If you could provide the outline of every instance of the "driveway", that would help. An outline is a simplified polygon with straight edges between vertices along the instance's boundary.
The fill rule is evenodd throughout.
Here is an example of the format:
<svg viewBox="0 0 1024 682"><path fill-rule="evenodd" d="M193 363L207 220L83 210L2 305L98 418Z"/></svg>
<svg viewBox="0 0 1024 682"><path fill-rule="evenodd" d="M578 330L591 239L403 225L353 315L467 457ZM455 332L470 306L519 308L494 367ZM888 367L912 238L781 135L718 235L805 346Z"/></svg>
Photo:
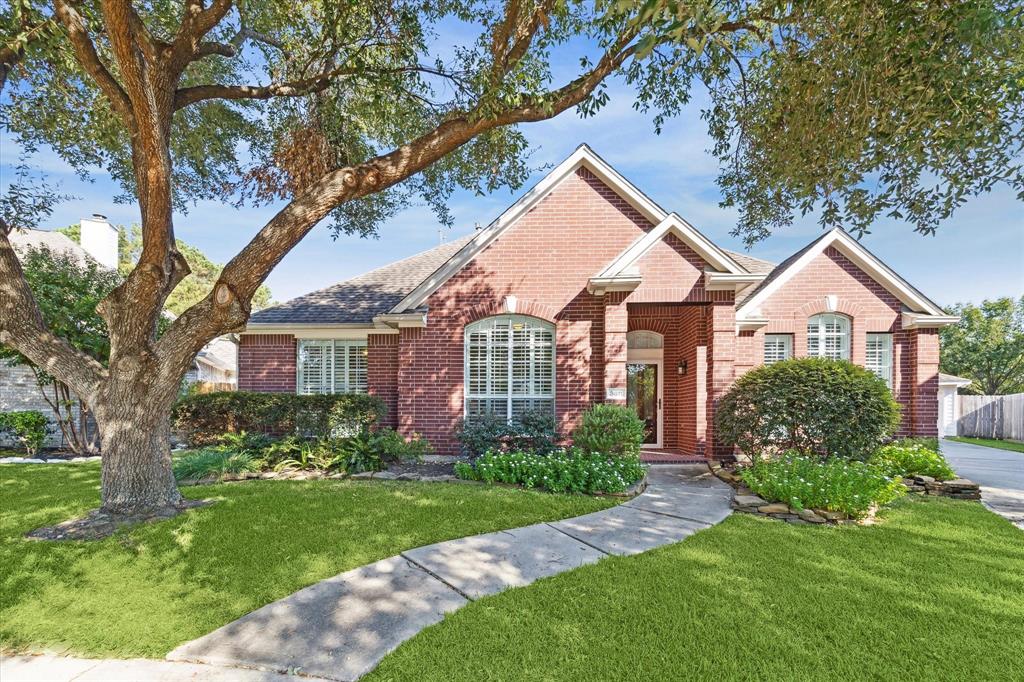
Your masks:
<svg viewBox="0 0 1024 682"><path fill-rule="evenodd" d="M963 443L942 439L941 450L958 474L980 484L984 503L995 512L1003 516L1024 530L1024 453L1015 452Z"/></svg>

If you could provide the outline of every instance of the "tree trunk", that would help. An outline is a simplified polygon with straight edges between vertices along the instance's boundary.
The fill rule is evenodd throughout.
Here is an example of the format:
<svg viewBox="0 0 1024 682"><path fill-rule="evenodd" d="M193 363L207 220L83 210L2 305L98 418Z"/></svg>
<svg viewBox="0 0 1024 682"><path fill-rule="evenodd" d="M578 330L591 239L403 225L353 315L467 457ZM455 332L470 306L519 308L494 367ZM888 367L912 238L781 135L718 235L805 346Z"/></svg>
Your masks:
<svg viewBox="0 0 1024 682"><path fill-rule="evenodd" d="M100 433L102 456L102 512L126 516L146 515L181 508L182 499L172 473L170 447L170 411L177 393L177 385L168 386L143 372L127 377L116 377L112 376L94 411Z"/></svg>

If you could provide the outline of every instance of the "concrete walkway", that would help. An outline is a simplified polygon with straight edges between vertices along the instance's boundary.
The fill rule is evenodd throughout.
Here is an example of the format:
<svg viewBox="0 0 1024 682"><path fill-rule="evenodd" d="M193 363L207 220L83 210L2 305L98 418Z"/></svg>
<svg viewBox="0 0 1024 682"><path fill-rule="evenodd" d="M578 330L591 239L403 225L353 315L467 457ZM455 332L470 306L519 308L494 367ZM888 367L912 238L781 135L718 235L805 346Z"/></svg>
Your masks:
<svg viewBox="0 0 1024 682"><path fill-rule="evenodd" d="M299 673L333 680L354 681L374 668L385 655L426 627L473 600L595 562L609 555L631 555L681 540L728 517L732 489L712 476L705 465L655 466L649 474L646 492L620 506L576 518L469 537L417 548L314 584L170 652L168 660Z"/></svg>
<svg viewBox="0 0 1024 682"><path fill-rule="evenodd" d="M940 449L958 474L981 485L982 501L986 506L1024 530L1024 453L1010 451L942 439Z"/></svg>

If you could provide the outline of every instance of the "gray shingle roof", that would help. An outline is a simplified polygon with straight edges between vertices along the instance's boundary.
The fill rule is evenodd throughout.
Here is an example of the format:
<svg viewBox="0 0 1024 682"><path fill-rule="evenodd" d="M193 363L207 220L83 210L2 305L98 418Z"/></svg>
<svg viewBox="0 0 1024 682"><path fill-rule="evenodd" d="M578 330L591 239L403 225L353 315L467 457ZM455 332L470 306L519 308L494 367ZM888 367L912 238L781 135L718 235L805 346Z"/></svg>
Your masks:
<svg viewBox="0 0 1024 682"><path fill-rule="evenodd" d="M38 249L44 247L54 253L68 253L75 257L81 264L85 264L89 258L87 252L77 243L62 233L48 230L26 229L13 229L8 237L16 253L22 254L28 249L33 248Z"/></svg>
<svg viewBox="0 0 1024 682"><path fill-rule="evenodd" d="M727 250L723 250L750 273L759 274L767 274L776 268L776 264L744 253Z"/></svg>
<svg viewBox="0 0 1024 682"><path fill-rule="evenodd" d="M388 312L423 281L446 262L477 234L473 233L329 287L296 298L282 304L257 311L250 319L250 324L336 324L371 323L374 316Z"/></svg>

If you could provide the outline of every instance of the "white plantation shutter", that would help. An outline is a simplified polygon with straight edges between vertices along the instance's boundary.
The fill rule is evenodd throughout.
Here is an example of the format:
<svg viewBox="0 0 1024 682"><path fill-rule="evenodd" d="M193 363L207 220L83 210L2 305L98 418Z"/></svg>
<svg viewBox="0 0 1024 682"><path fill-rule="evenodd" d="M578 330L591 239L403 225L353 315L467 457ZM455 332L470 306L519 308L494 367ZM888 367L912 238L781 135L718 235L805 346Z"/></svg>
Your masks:
<svg viewBox="0 0 1024 682"><path fill-rule="evenodd" d="M849 350L850 325L849 319L842 315L830 314L821 314L809 318L807 330L807 347L808 355L827 358L848 360L850 355Z"/></svg>
<svg viewBox="0 0 1024 682"><path fill-rule="evenodd" d="M868 333L866 339L866 348L865 367L883 379L891 390L893 381L892 362L892 333Z"/></svg>
<svg viewBox="0 0 1024 682"><path fill-rule="evenodd" d="M764 364L768 365L772 363L789 359L792 355L792 336L788 334L766 334L764 338Z"/></svg>
<svg viewBox="0 0 1024 682"><path fill-rule="evenodd" d="M301 394L329 394L334 393L367 392L367 349L366 342L361 340L329 340L300 340L298 344L297 371L298 376L297 392Z"/></svg>
<svg viewBox="0 0 1024 682"><path fill-rule="evenodd" d="M541 321L521 316L500 316L479 321L468 326L465 331L465 364L466 416L470 418L487 414L495 414L513 420L525 411L538 409L554 411L554 330L552 326Z"/></svg>

